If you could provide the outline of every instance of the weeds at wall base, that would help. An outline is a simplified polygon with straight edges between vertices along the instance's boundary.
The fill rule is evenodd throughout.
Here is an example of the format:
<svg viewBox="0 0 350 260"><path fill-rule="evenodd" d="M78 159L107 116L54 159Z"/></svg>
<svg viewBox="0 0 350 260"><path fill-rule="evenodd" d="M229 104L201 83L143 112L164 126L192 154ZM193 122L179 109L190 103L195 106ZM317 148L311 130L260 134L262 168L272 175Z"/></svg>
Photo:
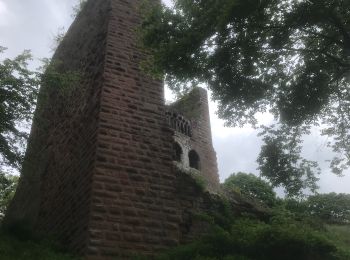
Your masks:
<svg viewBox="0 0 350 260"><path fill-rule="evenodd" d="M17 260L19 259L28 260L78 260L78 258L69 253L63 248L59 247L55 240L36 234L26 227L28 225L22 224L12 225L5 228L1 226L0 229L0 260Z"/></svg>

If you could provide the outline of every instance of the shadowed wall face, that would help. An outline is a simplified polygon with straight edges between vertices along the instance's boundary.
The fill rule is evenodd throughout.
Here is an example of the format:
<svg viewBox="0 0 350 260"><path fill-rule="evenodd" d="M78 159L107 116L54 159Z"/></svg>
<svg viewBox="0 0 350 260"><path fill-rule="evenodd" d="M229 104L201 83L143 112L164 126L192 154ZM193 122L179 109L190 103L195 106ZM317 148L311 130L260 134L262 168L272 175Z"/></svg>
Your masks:
<svg viewBox="0 0 350 260"><path fill-rule="evenodd" d="M94 172L96 153L98 121L100 106L100 100L105 59L107 32L110 14L110 1L106 0L89 1L70 29L54 55L51 65L57 74L62 76L73 73L77 75L77 80L69 84L70 89L64 93L62 89L54 84L47 83L41 88L30 137L21 175L20 183L14 199L6 215L6 221L8 225L20 223L30 227L37 231L53 234L61 241L76 251L83 252L86 247L87 233L91 199L92 176Z"/></svg>

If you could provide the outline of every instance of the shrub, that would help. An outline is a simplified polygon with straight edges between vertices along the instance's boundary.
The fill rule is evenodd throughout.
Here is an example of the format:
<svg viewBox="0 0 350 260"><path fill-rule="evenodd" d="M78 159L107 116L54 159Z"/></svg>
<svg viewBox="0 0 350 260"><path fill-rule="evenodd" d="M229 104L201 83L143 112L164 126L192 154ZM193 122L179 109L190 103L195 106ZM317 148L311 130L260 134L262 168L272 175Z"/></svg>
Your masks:
<svg viewBox="0 0 350 260"><path fill-rule="evenodd" d="M236 191L249 198L261 204L269 206L274 206L276 202L276 195L271 185L266 181L250 173L250 174L239 172L240 173L230 175L225 181L223 185L226 189L230 189Z"/></svg>
<svg viewBox="0 0 350 260"><path fill-rule="evenodd" d="M282 213L273 216L267 223L254 218L242 217L232 222L231 227L227 230L215 225L211 233L195 241L190 244L178 247L165 252L156 258L160 260L185 259L225 259L246 260L250 259L267 260L281 259L288 260L302 259L333 260L347 259L341 253L337 252L337 247L326 235L325 231L316 230L304 223L294 220L289 214Z"/></svg>
<svg viewBox="0 0 350 260"><path fill-rule="evenodd" d="M11 233L3 231L0 231L0 260L16 260L20 259L31 260L78 260L74 257L60 249L50 240L39 240L27 234L20 234L20 236L16 233Z"/></svg>

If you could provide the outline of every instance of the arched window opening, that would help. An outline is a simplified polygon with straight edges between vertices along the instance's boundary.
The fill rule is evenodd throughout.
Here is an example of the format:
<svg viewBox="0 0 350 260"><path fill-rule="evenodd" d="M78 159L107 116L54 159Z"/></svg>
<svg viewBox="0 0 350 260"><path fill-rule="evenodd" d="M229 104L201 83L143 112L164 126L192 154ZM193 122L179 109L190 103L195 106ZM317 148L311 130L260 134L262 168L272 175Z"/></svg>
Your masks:
<svg viewBox="0 0 350 260"><path fill-rule="evenodd" d="M183 152L181 146L177 143L175 141L174 146L174 156L173 160L179 162L183 161L182 160L182 156Z"/></svg>
<svg viewBox="0 0 350 260"><path fill-rule="evenodd" d="M200 160L199 156L196 151L192 150L189 153L189 163L190 167L195 169L200 170Z"/></svg>

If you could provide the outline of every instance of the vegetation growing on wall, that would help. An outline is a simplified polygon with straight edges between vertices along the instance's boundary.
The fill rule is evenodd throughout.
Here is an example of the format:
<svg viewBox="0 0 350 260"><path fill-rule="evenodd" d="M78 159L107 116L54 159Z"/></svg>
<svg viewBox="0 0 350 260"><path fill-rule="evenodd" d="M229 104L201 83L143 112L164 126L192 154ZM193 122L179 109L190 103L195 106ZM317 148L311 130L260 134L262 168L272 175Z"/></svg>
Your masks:
<svg viewBox="0 0 350 260"><path fill-rule="evenodd" d="M176 163L176 168L177 174L181 176L179 180L183 182L184 186L191 184L197 189L198 193L200 193L204 192L208 190L208 184L205 178L201 175L199 171L191 168L187 168L183 167L182 163ZM181 190L182 186L183 185L179 185L179 189Z"/></svg>
<svg viewBox="0 0 350 260"><path fill-rule="evenodd" d="M70 97L77 88L82 77L79 72L75 71L66 70L62 65L61 61L48 59L42 59L43 65L41 69L40 81L42 88L38 101L38 108L45 107L53 113L60 111L53 111L53 104L49 103L53 101L58 102L65 102L64 106L61 107L64 109L69 109L72 104L68 102L71 101Z"/></svg>

